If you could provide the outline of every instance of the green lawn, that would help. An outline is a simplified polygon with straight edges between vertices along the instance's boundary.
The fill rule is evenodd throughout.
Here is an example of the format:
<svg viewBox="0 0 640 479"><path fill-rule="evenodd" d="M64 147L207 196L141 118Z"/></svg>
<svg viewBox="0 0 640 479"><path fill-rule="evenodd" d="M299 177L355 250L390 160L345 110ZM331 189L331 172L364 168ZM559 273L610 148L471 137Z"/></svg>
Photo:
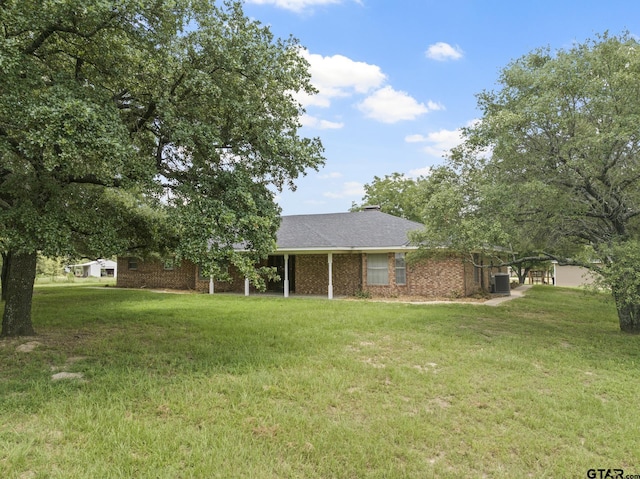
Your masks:
<svg viewBox="0 0 640 479"><path fill-rule="evenodd" d="M167 294L72 285L36 288L33 319L40 337L0 341L0 478L377 478L480 477L585 478L589 468L620 468L627 474L640 474L640 337L620 334L613 304L604 297L553 287L534 287L527 296L496 307L472 305L416 305L337 300ZM52 374L63 371L83 373L84 380L51 381ZM41 343L33 352L17 352L16 346L35 339Z"/></svg>

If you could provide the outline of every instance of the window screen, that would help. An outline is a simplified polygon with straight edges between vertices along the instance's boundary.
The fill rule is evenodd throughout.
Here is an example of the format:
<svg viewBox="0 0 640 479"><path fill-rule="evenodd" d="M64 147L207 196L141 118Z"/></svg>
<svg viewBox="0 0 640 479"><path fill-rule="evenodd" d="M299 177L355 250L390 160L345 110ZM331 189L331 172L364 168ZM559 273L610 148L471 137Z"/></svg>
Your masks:
<svg viewBox="0 0 640 479"><path fill-rule="evenodd" d="M397 285L406 285L406 274L405 253L395 253L395 276Z"/></svg>
<svg viewBox="0 0 640 479"><path fill-rule="evenodd" d="M387 254L367 254L367 283L370 285L389 285L388 270L388 259Z"/></svg>

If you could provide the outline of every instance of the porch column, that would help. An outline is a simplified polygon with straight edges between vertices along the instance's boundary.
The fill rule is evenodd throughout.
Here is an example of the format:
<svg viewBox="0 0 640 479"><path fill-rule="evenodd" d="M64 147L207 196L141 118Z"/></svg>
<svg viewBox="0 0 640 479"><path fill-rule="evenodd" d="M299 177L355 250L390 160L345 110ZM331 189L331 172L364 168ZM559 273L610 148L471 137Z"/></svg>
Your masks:
<svg viewBox="0 0 640 479"><path fill-rule="evenodd" d="M249 296L250 287L249 278L245 278L244 289L244 294L245 296Z"/></svg>
<svg viewBox="0 0 640 479"><path fill-rule="evenodd" d="M213 276L210 276L209 281L209 293L210 295L214 294L214 281Z"/></svg>
<svg viewBox="0 0 640 479"><path fill-rule="evenodd" d="M288 265L289 255L285 253L284 258L284 297L287 298L289 297L289 282Z"/></svg>
<svg viewBox="0 0 640 479"><path fill-rule="evenodd" d="M333 292L332 271L332 253L328 253L328 276L329 280L328 289L328 299L333 299Z"/></svg>

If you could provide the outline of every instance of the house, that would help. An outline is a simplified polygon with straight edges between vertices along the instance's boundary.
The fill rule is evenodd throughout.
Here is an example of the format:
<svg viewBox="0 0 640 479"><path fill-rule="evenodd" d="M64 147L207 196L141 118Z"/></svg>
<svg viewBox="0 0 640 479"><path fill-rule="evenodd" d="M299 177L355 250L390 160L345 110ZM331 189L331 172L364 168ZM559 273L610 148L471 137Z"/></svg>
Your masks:
<svg viewBox="0 0 640 479"><path fill-rule="evenodd" d="M267 291L282 293L286 298L291 292L298 295L349 296L362 292L378 297L456 297L469 296L489 287L489 271L473 266L454 253L408 264L405 256L418 248L409 242L408 233L424 228L422 224L380 212L376 208L358 212L284 216L277 234L277 249L266 259L266 265L277 268L281 280L268 282ZM211 281L200 274L197 266L187 261L177 264L155 260L149 261L123 257L118 259L119 272L117 285L123 287L170 288L203 291L251 293L253 289L233 268L229 272L232 278L230 282Z"/></svg>
<svg viewBox="0 0 640 479"><path fill-rule="evenodd" d="M111 260L99 259L97 260L69 266L70 271L74 272L75 276L82 277L117 277L117 262Z"/></svg>

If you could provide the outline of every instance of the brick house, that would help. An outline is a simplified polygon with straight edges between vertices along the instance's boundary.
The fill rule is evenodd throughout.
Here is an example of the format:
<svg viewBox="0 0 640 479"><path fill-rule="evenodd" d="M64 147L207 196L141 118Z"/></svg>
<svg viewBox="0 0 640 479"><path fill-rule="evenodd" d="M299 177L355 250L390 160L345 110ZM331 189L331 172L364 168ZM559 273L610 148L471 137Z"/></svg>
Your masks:
<svg viewBox="0 0 640 479"><path fill-rule="evenodd" d="M489 271L475 267L455 254L410 264L406 263L406 254L418 249L407 240L409 232L423 228L422 224L380 212L376 208L363 211L345 213L283 216L277 235L277 249L268 257L266 264L277 269L281 280L268 282L267 291L282 293L286 298L291 293L302 295L352 296L361 291L380 297L412 296L417 297L456 297L469 296L489 287ZM171 288L209 292L235 292L249 294L255 290L233 268L229 272L232 278L230 282L213 282L199 274L199 268L186 260L179 265L172 262L146 261L124 257L118 259L118 272L117 285L121 287Z"/></svg>

